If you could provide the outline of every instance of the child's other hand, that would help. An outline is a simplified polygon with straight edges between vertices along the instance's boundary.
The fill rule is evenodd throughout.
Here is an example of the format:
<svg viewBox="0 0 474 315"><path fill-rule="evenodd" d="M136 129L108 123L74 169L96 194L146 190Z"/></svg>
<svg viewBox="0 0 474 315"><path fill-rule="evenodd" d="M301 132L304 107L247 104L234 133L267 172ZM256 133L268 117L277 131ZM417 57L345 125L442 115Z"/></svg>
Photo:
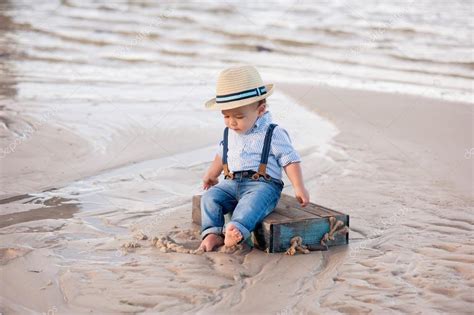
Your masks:
<svg viewBox="0 0 474 315"><path fill-rule="evenodd" d="M294 189L296 198L299 202L302 207L305 207L309 202L309 194L305 187L295 187Z"/></svg>
<svg viewBox="0 0 474 315"><path fill-rule="evenodd" d="M211 177L207 175L205 175L203 179L203 188L204 190L208 190L211 187L217 184L218 182L218 178L216 177Z"/></svg>

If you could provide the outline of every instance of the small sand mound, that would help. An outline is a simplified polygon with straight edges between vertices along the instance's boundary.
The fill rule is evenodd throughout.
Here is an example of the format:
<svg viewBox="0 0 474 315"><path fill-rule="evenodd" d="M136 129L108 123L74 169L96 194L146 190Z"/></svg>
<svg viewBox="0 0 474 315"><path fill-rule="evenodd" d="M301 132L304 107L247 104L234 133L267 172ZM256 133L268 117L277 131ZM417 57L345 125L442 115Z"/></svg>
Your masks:
<svg viewBox="0 0 474 315"><path fill-rule="evenodd" d="M158 248L163 252L167 253L168 252L186 253L195 254L201 254L204 252L201 250L199 250L187 248L183 245L179 244L175 241L168 235L160 237L154 237L152 240L153 245Z"/></svg>

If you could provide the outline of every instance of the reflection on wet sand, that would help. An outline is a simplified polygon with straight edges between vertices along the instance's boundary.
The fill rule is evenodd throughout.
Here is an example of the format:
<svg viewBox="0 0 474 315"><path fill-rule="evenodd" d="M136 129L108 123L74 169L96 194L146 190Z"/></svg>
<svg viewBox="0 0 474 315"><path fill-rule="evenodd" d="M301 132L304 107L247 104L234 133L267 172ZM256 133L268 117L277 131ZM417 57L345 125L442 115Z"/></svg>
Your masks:
<svg viewBox="0 0 474 315"><path fill-rule="evenodd" d="M48 200L44 203L44 207L37 208L26 211L15 213L0 215L0 228L1 228L25 222L27 222L48 219L63 219L72 218L74 213L79 210L77 205L68 203L70 204L63 203L70 201L69 199L59 198L53 198L55 199ZM12 200L13 198L9 198Z"/></svg>

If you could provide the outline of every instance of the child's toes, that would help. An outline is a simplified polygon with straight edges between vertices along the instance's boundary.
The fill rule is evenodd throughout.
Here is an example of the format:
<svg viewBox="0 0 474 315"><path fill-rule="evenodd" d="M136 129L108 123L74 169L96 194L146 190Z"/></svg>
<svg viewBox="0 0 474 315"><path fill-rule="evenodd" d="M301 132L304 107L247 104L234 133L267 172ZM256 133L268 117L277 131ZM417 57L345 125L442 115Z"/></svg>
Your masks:
<svg viewBox="0 0 474 315"><path fill-rule="evenodd" d="M225 237L224 242L227 247L230 247L235 245L242 239L242 235L240 231L234 225L230 224L229 225L226 230L226 234Z"/></svg>

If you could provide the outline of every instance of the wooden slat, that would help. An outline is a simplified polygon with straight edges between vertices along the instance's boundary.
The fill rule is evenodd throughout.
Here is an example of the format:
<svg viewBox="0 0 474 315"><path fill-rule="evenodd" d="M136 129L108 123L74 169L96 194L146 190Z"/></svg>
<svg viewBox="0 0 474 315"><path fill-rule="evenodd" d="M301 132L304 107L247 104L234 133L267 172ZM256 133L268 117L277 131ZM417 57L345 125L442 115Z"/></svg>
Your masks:
<svg viewBox="0 0 474 315"><path fill-rule="evenodd" d="M272 229L273 225L268 223L264 220L262 223L257 225L255 231L251 234L253 234L253 242L255 247L265 251L270 251L269 247L272 242L271 236L272 234Z"/></svg>
<svg viewBox="0 0 474 315"><path fill-rule="evenodd" d="M341 218L346 216L347 215L339 212L333 211L330 212L325 210L324 210L312 207L304 207L306 208L302 208L302 210L312 214L319 217L324 218L335 217L339 219L340 220Z"/></svg>
<svg viewBox="0 0 474 315"><path fill-rule="evenodd" d="M312 219L315 218L315 215L299 209L288 206L284 208L280 207L277 207L274 211L274 212L287 217L293 220L293 221L298 220Z"/></svg>
<svg viewBox="0 0 474 315"><path fill-rule="evenodd" d="M295 221L290 218L286 216L280 214L274 211L275 212L270 213L266 218L265 216L264 222L271 224L279 223L284 222L290 222Z"/></svg>
<svg viewBox="0 0 474 315"><path fill-rule="evenodd" d="M328 208L320 205L314 204L312 204L313 207L317 209L331 214L332 216L345 215L344 213L334 210Z"/></svg>
<svg viewBox="0 0 474 315"><path fill-rule="evenodd" d="M342 215L343 213L333 210L324 207L313 203L309 203L306 207L301 207L300 205L294 197L284 194L282 194L280 200L284 205L286 205L308 212L310 212L321 217L325 217L332 216Z"/></svg>
<svg viewBox="0 0 474 315"><path fill-rule="evenodd" d="M326 211L322 211L319 209L309 205L305 207L301 209L301 210L321 218L325 218L329 217L334 216Z"/></svg>

